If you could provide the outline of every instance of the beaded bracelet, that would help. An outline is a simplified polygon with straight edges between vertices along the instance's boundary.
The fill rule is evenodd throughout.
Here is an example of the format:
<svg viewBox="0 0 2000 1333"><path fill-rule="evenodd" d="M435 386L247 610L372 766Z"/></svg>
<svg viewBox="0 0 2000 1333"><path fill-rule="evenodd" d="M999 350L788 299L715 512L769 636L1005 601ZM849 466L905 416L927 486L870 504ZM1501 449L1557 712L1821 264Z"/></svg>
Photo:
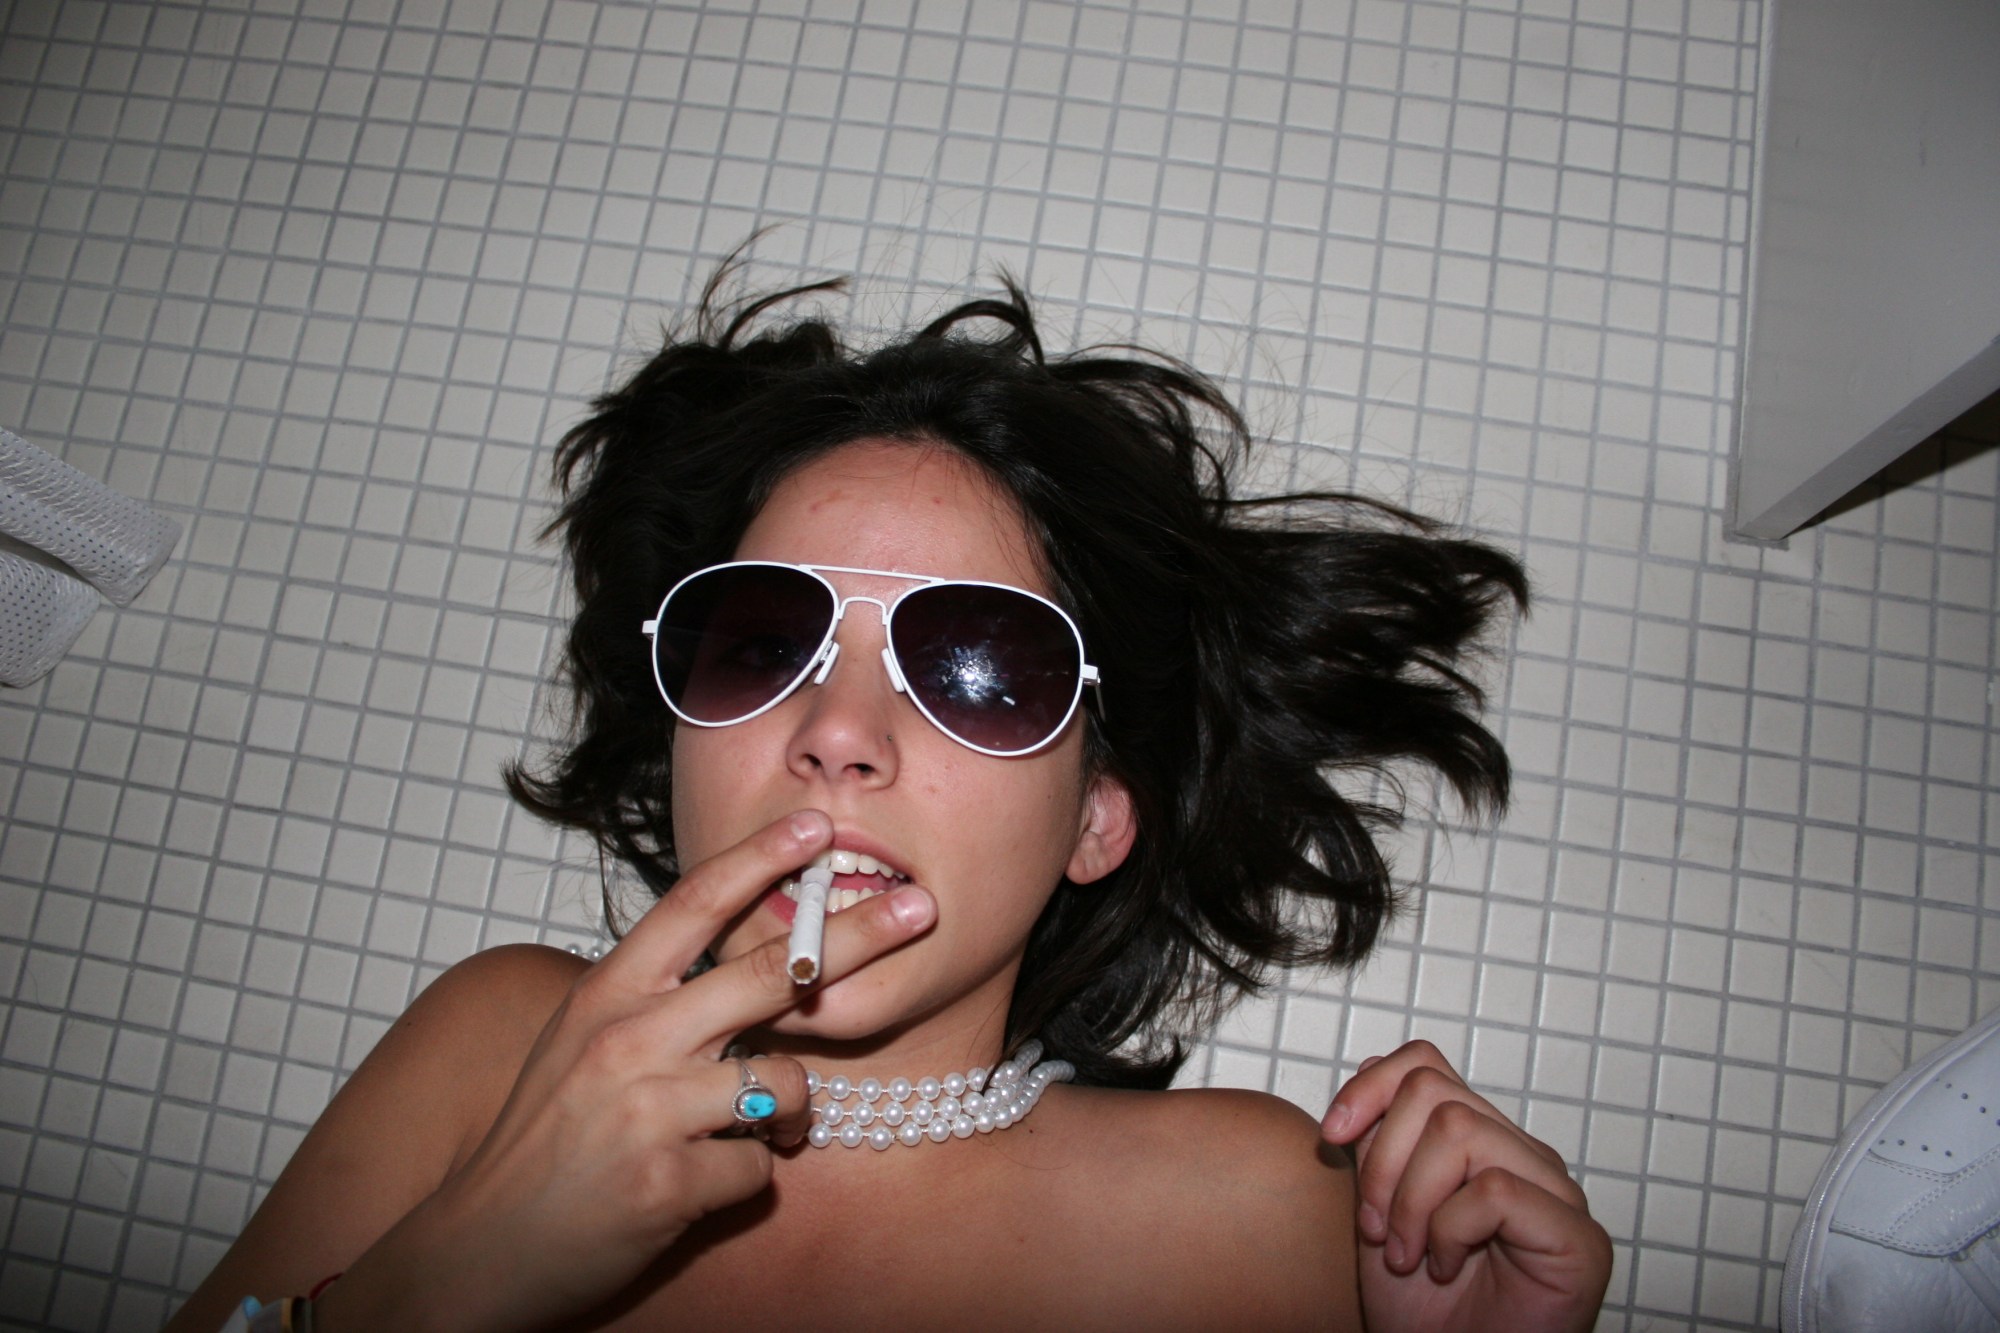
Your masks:
<svg viewBox="0 0 2000 1333"><path fill-rule="evenodd" d="M286 1297L275 1303L263 1306L251 1313L248 1323L249 1333L312 1333L312 1302L308 1297Z"/></svg>
<svg viewBox="0 0 2000 1333"><path fill-rule="evenodd" d="M308 1295L287 1297L269 1304L260 1303L255 1297L246 1297L219 1333L314 1333L313 1302L342 1274L336 1273L315 1284Z"/></svg>

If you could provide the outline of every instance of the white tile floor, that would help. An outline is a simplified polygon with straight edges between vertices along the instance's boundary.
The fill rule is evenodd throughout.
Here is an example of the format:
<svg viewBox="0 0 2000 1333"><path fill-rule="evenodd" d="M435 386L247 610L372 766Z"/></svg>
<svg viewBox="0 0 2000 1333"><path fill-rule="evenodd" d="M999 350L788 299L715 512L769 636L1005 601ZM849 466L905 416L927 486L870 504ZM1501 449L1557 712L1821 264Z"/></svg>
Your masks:
<svg viewBox="0 0 2000 1333"><path fill-rule="evenodd" d="M100 615L47 682L0 700L0 973L8 1000L0 1049L0 1319L9 1328L151 1328L212 1263L337 1083L426 980L471 950L509 940L592 941L594 877L580 855L507 806L494 776L527 727L559 597L539 525L549 441L727 251L759 228L757 281L856 274L862 325L904 324L1011 266L1041 298L1056 339L1140 336L1225 375L1278 446L1273 477L1361 485L1479 525L1526 557L1540 597L1496 677L1496 718L1521 768L1517 807L1496 834L1414 825L1401 857L1425 904L1354 983L1301 976L1234 1016L1189 1077L1270 1088L1316 1109L1358 1057L1421 1033L1573 1160L1620 1249L1604 1327L1768 1326L1796 1205L1843 1120L1892 1072L2000 1000L2000 814L1991 783L1996 452L1971 435L1925 445L1890 489L1775 550L1721 538L1761 19L1758 0L1147 0L1080 4L931 0L760 0L655 6L571 0L251 0L211 3L0 3L0 422L184 522L181 555L131 609Z"/></svg>

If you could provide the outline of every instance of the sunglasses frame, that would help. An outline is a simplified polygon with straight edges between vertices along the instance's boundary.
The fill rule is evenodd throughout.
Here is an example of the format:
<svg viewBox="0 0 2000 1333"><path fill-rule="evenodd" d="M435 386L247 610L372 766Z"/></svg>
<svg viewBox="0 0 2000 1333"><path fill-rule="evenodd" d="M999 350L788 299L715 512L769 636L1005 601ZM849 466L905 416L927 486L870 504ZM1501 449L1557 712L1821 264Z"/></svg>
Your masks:
<svg viewBox="0 0 2000 1333"><path fill-rule="evenodd" d="M756 718L791 697L810 677L813 684L824 684L841 652L836 635L850 605L857 602L873 604L881 614L884 640L880 655L893 689L907 697L930 724L953 741L981 754L1002 758L1020 757L1045 748L1063 734L1078 709L1085 686L1098 687L1102 681L1098 669L1087 661L1083 637L1073 618L1053 600L1015 585L980 580L958 579L858 567L742 559L707 566L682 577L662 599L653 617L643 622L642 633L656 644L648 654L657 689L675 716L689 725L708 728L730 727ZM1049 735L1031 746L1015 750L997 750L975 744L944 725L910 688L894 652L893 622L896 609L913 591L948 586L991 588L1015 593L1048 607L1064 622L1077 647L1079 675L1062 718ZM706 721L689 716L673 701L661 676L656 635L668 604L689 582L722 569L778 567L804 573L826 589L835 610L820 640L797 675L768 702L742 716L723 721ZM826 576L830 573L864 575L918 584L885 601L874 596L844 596Z"/></svg>

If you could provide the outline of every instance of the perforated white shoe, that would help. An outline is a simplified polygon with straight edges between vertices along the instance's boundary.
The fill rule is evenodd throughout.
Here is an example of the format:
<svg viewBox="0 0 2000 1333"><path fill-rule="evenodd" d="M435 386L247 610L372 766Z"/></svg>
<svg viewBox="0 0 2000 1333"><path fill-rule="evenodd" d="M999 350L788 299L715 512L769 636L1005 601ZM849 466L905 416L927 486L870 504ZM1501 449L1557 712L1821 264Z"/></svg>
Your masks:
<svg viewBox="0 0 2000 1333"><path fill-rule="evenodd" d="M1857 1333L1861 1330L1992 1330L2000 1327L2000 1009L1884 1086L1847 1129L1808 1196L1789 1251L1780 1317L1786 1333Z"/></svg>

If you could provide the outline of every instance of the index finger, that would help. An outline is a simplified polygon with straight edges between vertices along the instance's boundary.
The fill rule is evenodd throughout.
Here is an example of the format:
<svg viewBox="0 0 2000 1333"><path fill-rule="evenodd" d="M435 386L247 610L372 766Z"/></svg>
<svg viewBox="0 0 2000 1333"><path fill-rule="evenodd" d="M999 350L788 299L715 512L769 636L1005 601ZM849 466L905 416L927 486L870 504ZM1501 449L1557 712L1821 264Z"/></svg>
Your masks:
<svg viewBox="0 0 2000 1333"><path fill-rule="evenodd" d="M799 867L832 841L832 822L826 814L816 810L800 810L769 825L690 870L650 908L600 964L606 981L653 993L671 989L722 930L776 880Z"/></svg>
<svg viewBox="0 0 2000 1333"><path fill-rule="evenodd" d="M1490 1105L1469 1090L1463 1079L1432 1043L1420 1039L1408 1042L1387 1056L1370 1057L1362 1061L1357 1072L1337 1092L1322 1122L1322 1136L1332 1143L1351 1144L1379 1121L1396 1097L1404 1078L1419 1068L1436 1070L1465 1088L1466 1095L1491 1111Z"/></svg>
<svg viewBox="0 0 2000 1333"><path fill-rule="evenodd" d="M927 930L936 917L936 902L925 889L909 884L844 909L826 922L820 980L812 987L800 987L787 968L788 939L778 936L725 963L677 993L672 1013L660 1012L661 1022L670 1021L678 1034L704 1034L699 1052L716 1055L740 1032L797 1006L803 999Z"/></svg>
<svg viewBox="0 0 2000 1333"><path fill-rule="evenodd" d="M1386 1205L1385 1191L1398 1179L1411 1152L1437 1112L1453 1102L1500 1128L1567 1181L1567 1168L1556 1151L1533 1136L1472 1089L1431 1042L1417 1040L1362 1068L1337 1094L1322 1124L1322 1136L1333 1142L1352 1145L1360 1172L1359 1186L1379 1210Z"/></svg>

